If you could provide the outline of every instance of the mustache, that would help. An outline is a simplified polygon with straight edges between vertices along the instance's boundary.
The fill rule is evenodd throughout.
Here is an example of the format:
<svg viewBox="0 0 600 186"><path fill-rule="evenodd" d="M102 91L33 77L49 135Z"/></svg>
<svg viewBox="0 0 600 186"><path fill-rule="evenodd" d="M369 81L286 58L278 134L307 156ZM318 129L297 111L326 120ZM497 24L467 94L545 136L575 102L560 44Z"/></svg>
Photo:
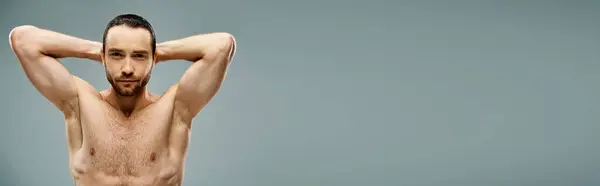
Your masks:
<svg viewBox="0 0 600 186"><path fill-rule="evenodd" d="M127 82L135 82L140 81L139 78L116 78L115 81L119 81L122 82L120 81Z"/></svg>

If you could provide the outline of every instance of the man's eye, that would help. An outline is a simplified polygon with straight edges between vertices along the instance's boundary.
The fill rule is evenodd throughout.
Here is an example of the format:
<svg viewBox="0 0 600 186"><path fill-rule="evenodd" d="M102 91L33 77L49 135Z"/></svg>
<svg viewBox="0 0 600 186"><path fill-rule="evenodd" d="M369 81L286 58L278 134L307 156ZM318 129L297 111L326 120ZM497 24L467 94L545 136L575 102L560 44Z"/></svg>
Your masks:
<svg viewBox="0 0 600 186"><path fill-rule="evenodd" d="M137 54L133 56L136 58L145 58L145 56L141 54Z"/></svg>
<svg viewBox="0 0 600 186"><path fill-rule="evenodd" d="M116 57L120 57L123 56L119 53L111 53L111 56Z"/></svg>

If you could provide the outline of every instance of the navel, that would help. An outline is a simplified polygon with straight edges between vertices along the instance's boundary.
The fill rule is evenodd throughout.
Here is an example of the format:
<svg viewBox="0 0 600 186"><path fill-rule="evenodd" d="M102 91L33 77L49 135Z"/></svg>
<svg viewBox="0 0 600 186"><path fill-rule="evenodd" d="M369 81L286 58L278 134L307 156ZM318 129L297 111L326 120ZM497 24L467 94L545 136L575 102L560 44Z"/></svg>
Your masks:
<svg viewBox="0 0 600 186"><path fill-rule="evenodd" d="M94 148L90 148L89 152L90 156L94 156L95 154L95 149Z"/></svg>
<svg viewBox="0 0 600 186"><path fill-rule="evenodd" d="M156 160L156 153L152 152L150 155L150 160L151 162L155 162Z"/></svg>

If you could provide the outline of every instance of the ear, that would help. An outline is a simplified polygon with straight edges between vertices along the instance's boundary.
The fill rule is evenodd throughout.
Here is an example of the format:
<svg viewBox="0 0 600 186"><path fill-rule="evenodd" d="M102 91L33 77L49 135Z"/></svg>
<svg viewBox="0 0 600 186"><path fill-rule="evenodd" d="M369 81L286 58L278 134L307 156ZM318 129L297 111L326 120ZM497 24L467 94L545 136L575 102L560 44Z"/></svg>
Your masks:
<svg viewBox="0 0 600 186"><path fill-rule="evenodd" d="M104 48L102 48L100 52L101 60L100 62L104 65L103 66L107 67L106 66L105 61Z"/></svg>
<svg viewBox="0 0 600 186"><path fill-rule="evenodd" d="M158 63L159 62L158 59L158 54L156 51L153 56L153 63L154 65Z"/></svg>

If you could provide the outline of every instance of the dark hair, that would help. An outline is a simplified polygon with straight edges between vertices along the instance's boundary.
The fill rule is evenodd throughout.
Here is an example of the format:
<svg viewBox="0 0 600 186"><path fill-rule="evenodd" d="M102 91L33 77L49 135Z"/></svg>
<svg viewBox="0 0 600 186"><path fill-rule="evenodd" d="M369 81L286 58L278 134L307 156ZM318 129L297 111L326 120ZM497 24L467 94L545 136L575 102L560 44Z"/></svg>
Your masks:
<svg viewBox="0 0 600 186"><path fill-rule="evenodd" d="M147 20L140 16L135 14L121 14L112 19L108 24L104 32L103 39L103 50L106 43L106 39L107 35L109 29L116 26L125 25L132 28L141 28L145 29L149 31L151 35L152 52L153 54L155 53L156 45L156 39L154 31L151 25Z"/></svg>

